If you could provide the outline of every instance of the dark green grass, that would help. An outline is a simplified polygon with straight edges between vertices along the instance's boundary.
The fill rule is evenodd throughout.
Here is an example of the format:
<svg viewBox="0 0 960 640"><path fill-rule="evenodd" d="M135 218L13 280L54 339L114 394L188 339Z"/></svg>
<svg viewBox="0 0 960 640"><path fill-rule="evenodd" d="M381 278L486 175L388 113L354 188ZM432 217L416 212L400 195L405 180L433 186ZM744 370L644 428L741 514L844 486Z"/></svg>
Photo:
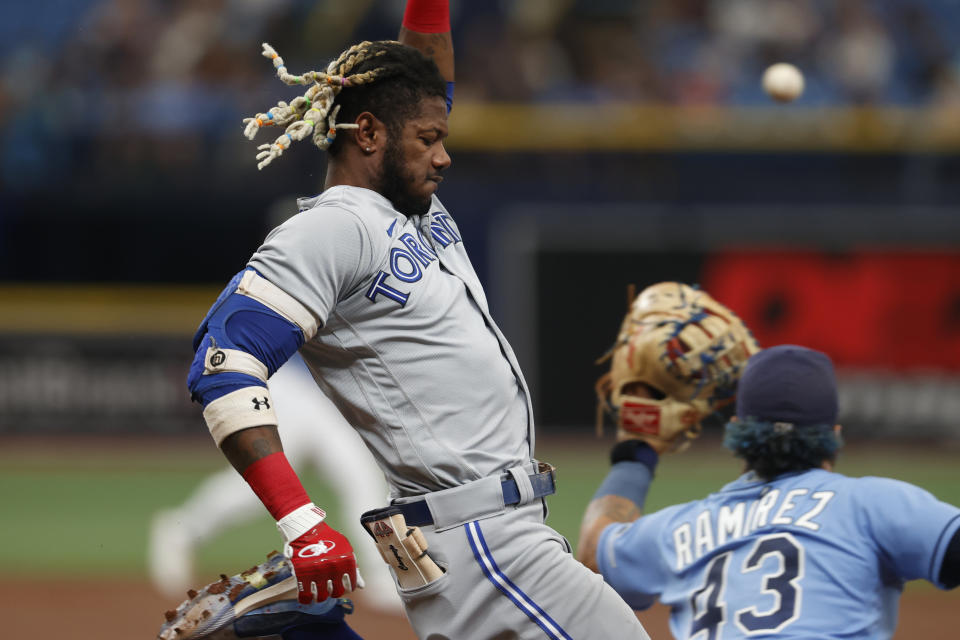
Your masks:
<svg viewBox="0 0 960 640"><path fill-rule="evenodd" d="M211 443L190 441L181 446L127 443L118 448L57 446L19 448L11 444L0 449L0 564L9 575L77 577L144 575L147 534L150 517L158 509L179 504L208 473L222 468L225 463ZM960 506L960 468L957 448L907 448L851 444L846 448L837 470L853 476L880 475L902 479L928 489L941 499ZM581 514L606 471L607 439L550 440L542 437L537 456L559 467L559 493L549 499L551 514L548 522L576 545ZM738 476L739 464L715 441L702 440L684 454L664 458L646 504L649 511L703 496ZM266 511L260 519L227 531L200 549L198 556L198 573L212 576L226 568L242 569L260 560L263 553L279 547L279 536ZM318 476L310 473L304 480L316 502L328 508L333 526L338 524L336 503Z"/></svg>

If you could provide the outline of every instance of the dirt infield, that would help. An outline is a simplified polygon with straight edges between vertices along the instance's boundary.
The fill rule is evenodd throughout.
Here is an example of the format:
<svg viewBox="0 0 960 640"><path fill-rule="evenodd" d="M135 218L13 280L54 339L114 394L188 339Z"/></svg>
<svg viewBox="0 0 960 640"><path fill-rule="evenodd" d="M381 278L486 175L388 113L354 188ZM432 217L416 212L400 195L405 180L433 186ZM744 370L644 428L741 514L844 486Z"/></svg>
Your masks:
<svg viewBox="0 0 960 640"><path fill-rule="evenodd" d="M156 594L146 582L104 580L93 582L21 582L4 584L0 589L0 608L5 614L5 627L0 636L4 640L147 640L154 639L164 620L164 611L177 605ZM384 616L363 608L362 595L354 598L357 610L348 620L352 628L366 639L417 640L404 617Z"/></svg>
<svg viewBox="0 0 960 640"><path fill-rule="evenodd" d="M6 640L62 639L79 640L147 640L154 638L163 620L163 612L173 605L156 594L145 582L107 580L92 582L27 582L19 580L14 584L8 583L0 587L0 611L4 612L5 628L0 636ZM958 633L953 626L957 620L958 594L938 592L931 588L909 589L901 602L901 620L896 639L948 640L958 638ZM351 626L366 639L416 640L405 618L379 615L364 608L361 595L356 600L357 612L349 618ZM658 606L640 616L653 639L670 638L667 622L668 611L666 607ZM836 615L840 619L844 612L838 611Z"/></svg>

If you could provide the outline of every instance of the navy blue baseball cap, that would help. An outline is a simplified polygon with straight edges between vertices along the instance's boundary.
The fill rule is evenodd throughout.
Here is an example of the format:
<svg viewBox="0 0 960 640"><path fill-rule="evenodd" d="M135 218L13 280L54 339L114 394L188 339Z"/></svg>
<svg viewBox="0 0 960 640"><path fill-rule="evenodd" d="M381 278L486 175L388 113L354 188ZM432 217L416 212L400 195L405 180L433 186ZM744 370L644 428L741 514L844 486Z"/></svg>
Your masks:
<svg viewBox="0 0 960 640"><path fill-rule="evenodd" d="M797 426L827 424L832 425L836 423L838 412L838 398L836 380L832 362L826 354L800 346L787 344L764 349L750 357L738 385L736 408L736 414L741 421L750 418L766 422L786 422Z"/></svg>

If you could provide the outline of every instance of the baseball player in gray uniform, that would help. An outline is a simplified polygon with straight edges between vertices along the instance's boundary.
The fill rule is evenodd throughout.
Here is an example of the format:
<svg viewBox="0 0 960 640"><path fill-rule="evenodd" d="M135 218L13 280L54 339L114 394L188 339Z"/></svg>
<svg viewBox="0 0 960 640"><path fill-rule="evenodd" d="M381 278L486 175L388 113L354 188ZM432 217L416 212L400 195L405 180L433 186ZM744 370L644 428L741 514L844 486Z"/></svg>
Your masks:
<svg viewBox="0 0 960 640"><path fill-rule="evenodd" d="M534 427L528 389L511 348L494 321L456 223L435 193L451 160L444 148L454 69L447 0L409 0L400 41L363 42L347 50L324 70L292 75L269 44L263 47L284 83L309 87L303 95L248 120L248 136L271 124L286 131L258 155L262 168L276 160L294 141L309 137L330 155L324 192L300 201L300 213L272 231L244 268L226 287L198 329L188 385L217 444L277 520L302 605L345 594L357 585L354 553L347 539L324 522L326 513L310 500L284 457L266 379L298 351L321 388L359 432L391 486L391 505L364 518L394 576L410 622L420 638L465 640L487 638L647 638L634 613L604 581L573 558L566 540L545 524L545 496L555 492L552 468L534 459Z"/></svg>

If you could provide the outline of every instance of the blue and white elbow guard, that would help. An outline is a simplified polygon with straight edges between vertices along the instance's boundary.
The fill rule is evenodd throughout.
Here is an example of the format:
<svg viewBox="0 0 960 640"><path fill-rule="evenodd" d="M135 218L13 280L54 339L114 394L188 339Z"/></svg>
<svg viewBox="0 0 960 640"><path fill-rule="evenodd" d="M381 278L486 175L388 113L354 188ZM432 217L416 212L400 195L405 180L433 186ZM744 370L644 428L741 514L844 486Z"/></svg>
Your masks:
<svg viewBox="0 0 960 640"><path fill-rule="evenodd" d="M236 275L222 292L206 315L194 337L193 344L196 354L189 371L187 385L194 400L203 404L206 423L218 446L232 433L249 427L278 424L266 383L267 379L307 341L316 334L318 323L311 313L295 299L262 277L255 270L247 268Z"/></svg>

